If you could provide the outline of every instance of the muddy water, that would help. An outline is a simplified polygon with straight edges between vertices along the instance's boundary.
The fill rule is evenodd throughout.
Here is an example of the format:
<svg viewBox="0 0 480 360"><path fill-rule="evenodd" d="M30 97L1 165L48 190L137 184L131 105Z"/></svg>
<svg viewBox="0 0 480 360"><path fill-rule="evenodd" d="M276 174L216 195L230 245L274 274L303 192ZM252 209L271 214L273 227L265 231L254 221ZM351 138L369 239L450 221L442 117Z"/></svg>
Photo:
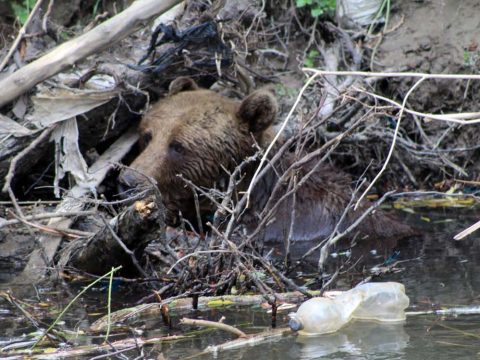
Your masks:
<svg viewBox="0 0 480 360"><path fill-rule="evenodd" d="M477 359L480 352L480 315L439 316L435 315L424 315L420 316L409 316L404 324L384 324L369 322L354 322L335 334L309 338L293 336L288 336L256 346L218 354L218 359L352 359ZM411 302L410 311L446 308L461 306L475 305L480 303L480 244L478 235L461 242L454 242L451 237L459 231L480 219L480 211L464 210L454 211L419 211L409 219L424 229L424 236L397 243L394 250L400 254L397 260L405 261L398 265L399 273L381 276L381 281L398 281L404 283ZM180 359L187 354L193 354L192 347L200 350L213 343L207 334L202 340L191 342L188 348L180 348L179 344L162 348L167 358ZM268 325L269 318L257 309L258 315L243 313L236 313L237 324L246 324L243 329L248 332L251 327L263 323ZM368 262L373 264L378 255L373 256ZM219 314L214 314L211 319L218 319Z"/></svg>
<svg viewBox="0 0 480 360"><path fill-rule="evenodd" d="M305 338L290 335L255 346L220 353L215 356L219 359L446 359L468 359L477 358L480 351L480 315L439 316L435 315L408 316L406 323L393 325L365 322L354 322L335 334L317 337ZM411 302L411 311L435 308L465 306L480 303L480 282L479 271L480 245L478 235L461 242L454 242L452 238L454 234L480 218L480 211L465 210L451 211L418 211L408 219L423 227L424 235L394 244L388 251L397 253L397 260L403 261L396 266L399 272L382 276L379 280L384 281L392 280L404 283ZM186 340L148 347L148 358L156 358L161 354L167 359L181 359L197 354L210 345L216 345L232 339L230 335L214 330L189 329L178 325L178 316L173 315L173 327L169 328L157 318L131 324L146 337L188 333L194 336ZM217 320L222 316L226 316L226 322L236 326L248 333L258 332L268 327L271 318L260 308L218 309L194 313L187 316ZM84 328L95 319L95 313L104 314L105 294L102 288L84 298L81 307L71 309L64 325L67 329ZM8 341L34 329L23 318L17 309L0 299L0 330L0 348ZM24 289L15 289L22 294L24 300L28 296L33 300L49 301L60 310L77 290L66 288L49 293L49 289ZM374 248L374 252L364 252L364 257L370 256L362 266L366 269L384 260L387 249ZM126 299L129 294L123 289L115 294L117 300ZM77 344L98 342L91 338L76 338ZM283 313L279 318L279 326L285 325L288 318ZM348 278L343 280L344 284L355 280ZM212 358L212 354L194 358ZM128 356L135 357L137 353L132 353Z"/></svg>

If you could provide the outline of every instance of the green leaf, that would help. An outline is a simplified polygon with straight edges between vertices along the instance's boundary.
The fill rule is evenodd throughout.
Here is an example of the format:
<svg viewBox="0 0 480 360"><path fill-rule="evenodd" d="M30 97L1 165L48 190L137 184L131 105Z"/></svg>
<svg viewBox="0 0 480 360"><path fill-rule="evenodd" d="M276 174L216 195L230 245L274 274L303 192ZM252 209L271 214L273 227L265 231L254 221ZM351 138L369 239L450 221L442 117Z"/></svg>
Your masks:
<svg viewBox="0 0 480 360"><path fill-rule="evenodd" d="M313 59L309 58L306 58L304 61L304 66L310 68L314 67L314 64Z"/></svg>
<svg viewBox="0 0 480 360"><path fill-rule="evenodd" d="M324 12L324 10L322 8L318 7L316 8L311 9L311 16L313 17L317 17L323 14Z"/></svg>
<svg viewBox="0 0 480 360"><path fill-rule="evenodd" d="M305 6L308 5L312 5L313 1L314 0L296 0L296 7L300 8Z"/></svg>

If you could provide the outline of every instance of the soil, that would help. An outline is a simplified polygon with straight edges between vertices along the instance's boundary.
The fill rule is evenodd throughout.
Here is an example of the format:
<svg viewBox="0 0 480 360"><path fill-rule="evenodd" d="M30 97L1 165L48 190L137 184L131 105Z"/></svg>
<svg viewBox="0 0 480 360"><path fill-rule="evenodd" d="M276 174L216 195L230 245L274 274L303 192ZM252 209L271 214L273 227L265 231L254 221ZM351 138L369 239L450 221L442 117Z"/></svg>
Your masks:
<svg viewBox="0 0 480 360"><path fill-rule="evenodd" d="M388 29L395 29L385 35L378 49L374 71L411 71L429 73L478 73L479 55L478 19L471 15L480 12L480 3L475 0L467 0L459 2L455 0L444 0L440 1L396 1ZM413 101L416 109L422 111L433 112L441 109L445 112L464 111L472 106L464 103L464 96L466 81L453 82L448 80L442 81L430 81L419 88L415 93ZM471 89L468 94L473 103L477 104L479 99L477 93Z"/></svg>

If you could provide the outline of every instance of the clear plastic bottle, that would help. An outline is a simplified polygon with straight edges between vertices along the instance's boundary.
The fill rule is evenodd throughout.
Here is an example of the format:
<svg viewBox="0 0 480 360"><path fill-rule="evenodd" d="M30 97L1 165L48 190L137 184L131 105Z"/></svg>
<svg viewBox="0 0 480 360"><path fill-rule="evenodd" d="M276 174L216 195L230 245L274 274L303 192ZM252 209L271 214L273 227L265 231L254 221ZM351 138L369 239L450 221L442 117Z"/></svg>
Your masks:
<svg viewBox="0 0 480 360"><path fill-rule="evenodd" d="M363 296L361 292L346 292L333 299L322 297L312 298L303 303L299 308L296 313L291 313L290 316L289 326L295 331L302 335L315 335L331 333L335 332L350 321L355 310L362 302Z"/></svg>
<svg viewBox="0 0 480 360"><path fill-rule="evenodd" d="M349 291L358 291L363 293L363 301L356 309L352 315L353 318L367 320L373 320L385 322L393 322L404 321L406 318L404 310L409 306L409 299L405 293L405 288L403 284L395 282L380 282L378 283L366 283L357 286Z"/></svg>
<svg viewBox="0 0 480 360"><path fill-rule="evenodd" d="M343 293L332 299L320 297L310 299L302 304L296 313L290 314L290 320L289 324L293 331L297 331L302 335L314 335L325 334L335 332L345 325L353 318L367 320L373 320L383 322L392 322L405 320L405 309L409 304L409 298L406 296L403 284L392 282L387 282L383 283L372 283L362 284L350 290Z"/></svg>

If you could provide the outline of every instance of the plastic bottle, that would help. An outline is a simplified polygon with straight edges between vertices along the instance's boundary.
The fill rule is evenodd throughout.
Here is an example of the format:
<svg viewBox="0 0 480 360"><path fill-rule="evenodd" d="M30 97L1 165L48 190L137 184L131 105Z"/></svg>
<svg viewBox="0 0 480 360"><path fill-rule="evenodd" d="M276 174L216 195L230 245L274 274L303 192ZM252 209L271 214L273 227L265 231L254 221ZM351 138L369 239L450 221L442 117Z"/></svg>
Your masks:
<svg viewBox="0 0 480 360"><path fill-rule="evenodd" d="M310 299L302 304L296 313L290 314L290 319L289 324L292 329L302 335L314 335L325 334L335 332L348 323L352 318L385 322L405 321L405 309L409 304L409 300L405 293L405 289L403 284L392 282L386 282L384 283L373 283L361 284L354 288L339 295L333 299L321 297Z"/></svg>
<svg viewBox="0 0 480 360"><path fill-rule="evenodd" d="M405 293L405 288L403 284L395 282L382 282L380 283L368 283L359 285L349 291L359 291L363 293L364 300L356 309L352 315L353 318L367 320L373 320L385 322L393 322L404 321L406 318L404 310L409 306L409 299Z"/></svg>
<svg viewBox="0 0 480 360"><path fill-rule="evenodd" d="M333 299L320 297L309 299L300 306L296 313L289 314L290 318L289 325L292 329L302 335L315 335L331 333L335 332L350 321L353 313L362 302L363 296L361 292L346 292Z"/></svg>

